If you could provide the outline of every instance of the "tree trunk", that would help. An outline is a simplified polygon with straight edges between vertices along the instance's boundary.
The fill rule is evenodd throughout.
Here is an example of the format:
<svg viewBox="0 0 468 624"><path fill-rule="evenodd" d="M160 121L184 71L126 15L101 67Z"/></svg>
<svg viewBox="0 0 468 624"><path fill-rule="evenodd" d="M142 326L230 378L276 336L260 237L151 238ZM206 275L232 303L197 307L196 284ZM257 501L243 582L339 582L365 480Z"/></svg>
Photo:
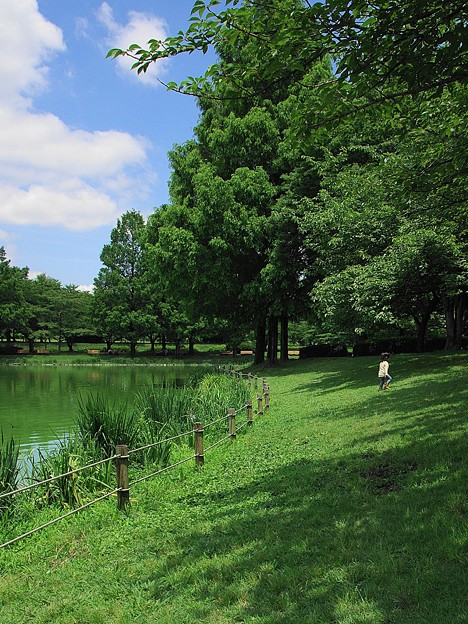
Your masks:
<svg viewBox="0 0 468 624"><path fill-rule="evenodd" d="M454 298L448 296L444 298L444 310L445 314L446 334L446 338L445 349L447 350L451 349L455 347L455 311Z"/></svg>
<svg viewBox="0 0 468 624"><path fill-rule="evenodd" d="M278 317L275 315L271 315L268 320L268 363L271 365L276 365L278 361Z"/></svg>
<svg viewBox="0 0 468 624"><path fill-rule="evenodd" d="M156 339L155 336L151 336L149 337L150 343L150 352L153 353L155 352L155 343Z"/></svg>
<svg viewBox="0 0 468 624"><path fill-rule="evenodd" d="M130 343L130 347L131 357L135 357L136 353L136 342L132 341Z"/></svg>
<svg viewBox="0 0 468 624"><path fill-rule="evenodd" d="M163 353L166 354L167 347L166 340L166 335L163 333L161 336L161 344Z"/></svg>
<svg viewBox="0 0 468 624"><path fill-rule="evenodd" d="M180 339L176 339L175 342L175 357L178 358L180 357Z"/></svg>
<svg viewBox="0 0 468 624"><path fill-rule="evenodd" d="M455 297L455 345L457 349L462 349L462 338L464 334L465 329L465 325L468 317L468 298L467 293L461 293Z"/></svg>
<svg viewBox="0 0 468 624"><path fill-rule="evenodd" d="M263 318L257 322L256 337L256 343L255 350L254 365L263 364L265 360L265 348L266 344L265 337L266 327L266 323L264 318Z"/></svg>
<svg viewBox="0 0 468 624"><path fill-rule="evenodd" d="M280 356L281 362L287 362L289 358L288 352L289 348L288 325L288 315L284 313L281 315L280 322L281 327L280 340Z"/></svg>
<svg viewBox="0 0 468 624"><path fill-rule="evenodd" d="M425 340L427 329L428 323L430 319L431 313L430 311L426 311L423 315L420 321L416 321L418 329L416 349L417 352L420 353L424 351Z"/></svg>

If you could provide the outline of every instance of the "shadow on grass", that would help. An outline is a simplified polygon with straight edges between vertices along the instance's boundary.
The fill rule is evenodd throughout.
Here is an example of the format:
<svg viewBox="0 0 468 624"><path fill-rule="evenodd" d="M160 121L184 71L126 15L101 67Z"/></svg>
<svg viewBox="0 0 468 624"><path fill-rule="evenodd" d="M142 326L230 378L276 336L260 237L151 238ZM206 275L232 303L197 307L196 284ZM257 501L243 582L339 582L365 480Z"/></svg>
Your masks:
<svg viewBox="0 0 468 624"><path fill-rule="evenodd" d="M463 565L463 533L468 511L465 486L466 444L460 432L466 419L462 407L467 391L464 385L466 358L446 358L448 375L440 371L440 360L424 363L416 357L403 357L396 362L403 384L393 393L377 393L375 386L356 394L354 403L312 415L335 426L336 421L382 415L382 425L374 436L365 429L348 430L339 454L322 458L307 444L288 449L268 447L268 441L243 446L243 461L254 466L254 480L241 473L243 466L232 465L234 483L238 474L239 485L216 490L219 485L205 485L203 491L182 496L180 504L194 508L194 525L184 526L170 555L162 556L154 570L142 582L157 603L162 622L176 622L173 615L185 600L190 606L194 622L261 622L265 624L462 624L468 614L465 598L466 580ZM295 391L322 396L337 390L337 373L332 362L323 363L315 378L305 382L299 375ZM342 390L369 387L361 370L375 371L375 361L360 359L361 365L341 367ZM272 386L283 376L291 373L287 368L268 371ZM148 549L157 550L158 534Z"/></svg>
<svg viewBox="0 0 468 624"><path fill-rule="evenodd" d="M400 455L351 456L347 462L298 460L260 480L245 486L186 500L188 504L208 505L211 526L201 532L194 527L185 532L176 552L163 561L156 577L149 579L155 600L171 604L173 584L185 584L194 608L194 621L259 621L270 624L304 622L395 623L462 622L465 581L462 570L460 532L466 508L462 498L462 445L451 449L451 470L439 466L431 458L446 457L446 445L434 443L432 447L415 443L405 453L410 462ZM375 469L380 466L389 466L384 476ZM226 615L226 619L214 619L219 610ZM427 510L440 508L441 513L432 514Z"/></svg>
<svg viewBox="0 0 468 624"><path fill-rule="evenodd" d="M467 371L461 367L459 373L452 370L450 375L439 374L434 375L426 374L410 376L408 371L405 381L400 385L396 384L388 391L371 393L353 401L353 410L347 404L340 408L335 406L331 408L332 414L326 409L314 414L314 418L328 418L353 420L358 414L361 419L372 418L377 414L381 414L385 429L367 437L359 437L359 442L380 442L385 435L399 435L411 441L452 434L466 427L466 421L461 417L468 403L468 378ZM319 388L310 389L317 397L337 389L332 379L322 379ZM342 391L359 388L359 383L352 380L340 387ZM356 442L352 439L351 446ZM385 417L390 414L390 418Z"/></svg>
<svg viewBox="0 0 468 624"><path fill-rule="evenodd" d="M230 622L372 624L461 624L468 612L464 599L466 582L462 565L463 528L468 510L465 495L463 473L466 468L466 443L461 435L465 422L463 406L468 391L461 381L466 359L447 359L447 374L435 363L433 368L409 357L398 362L406 380L394 394L363 390L352 404L313 414L313 418L334 422L350 420L350 427L343 437L340 455L314 460L312 446L283 449L244 448L252 456L242 458L255 465L256 480L246 485L184 497L180 502L197 507L205 520L202 531L195 526L184 530L175 552L162 561L157 574L148 579L155 599L172 606L173 587L186 586L186 596L194 605L194 621ZM336 373L327 362L317 374L321 384L299 382L296 391L313 391L315 397L336 390ZM374 436L366 429L350 428L362 412L362 419L382 414L382 424ZM350 388L359 385L360 372L351 368L344 373ZM275 459L274 452L283 452L282 461Z"/></svg>
<svg viewBox="0 0 468 624"><path fill-rule="evenodd" d="M379 358L374 356L350 358L319 358L290 362L284 365L263 370L262 374L270 379L285 377L292 375L296 376L302 372L310 377L310 381L296 387L295 392L316 391L323 393L334 392L338 388L344 388L357 389L372 386L378 387L378 370ZM394 387L398 385L400 381L417 379L426 375L431 377L440 375L441 367L445 367L449 370L458 370L460 381L460 386L466 385L468 378L468 353L453 353L439 352L432 354L424 354L396 355L390 359L390 373L394 379Z"/></svg>

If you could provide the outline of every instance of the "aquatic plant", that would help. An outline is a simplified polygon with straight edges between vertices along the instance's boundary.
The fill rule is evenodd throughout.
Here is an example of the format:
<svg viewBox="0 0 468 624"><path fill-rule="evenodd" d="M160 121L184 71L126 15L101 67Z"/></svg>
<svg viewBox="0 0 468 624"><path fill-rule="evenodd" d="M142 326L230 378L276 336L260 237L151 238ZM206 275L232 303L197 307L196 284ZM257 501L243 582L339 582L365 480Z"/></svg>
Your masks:
<svg viewBox="0 0 468 624"><path fill-rule="evenodd" d="M112 403L106 398L98 394L94 395L90 394L86 399L80 396L78 402L78 414L76 421L79 438L86 449L96 449L98 455L103 458L113 456L117 444L124 444L133 447L138 441L138 432L135 413L128 411L127 406Z"/></svg>
<svg viewBox="0 0 468 624"><path fill-rule="evenodd" d="M250 396L250 392L247 384L242 382L235 378L229 377L222 374L212 373L204 376L197 387L192 408L194 413L198 419L205 423L219 418L226 413L228 408L233 408L238 409L245 405Z"/></svg>
<svg viewBox="0 0 468 624"><path fill-rule="evenodd" d="M101 465L65 476L43 485L33 491L33 496L35 501L39 506L57 503L72 507L81 505L89 495L99 489L106 488L115 481L112 463L108 462ZM77 435L60 440L57 448L45 454L39 451L39 458L31 463L30 478L33 482L39 482L47 480L55 476L62 475L92 463L95 458L96 453L94 449L85 447Z"/></svg>
<svg viewBox="0 0 468 624"><path fill-rule="evenodd" d="M19 468L18 463L19 447L13 438L6 441L2 430L1 434L0 457L0 494L15 490L17 486ZM0 515L9 506L11 498L8 498L0 500Z"/></svg>

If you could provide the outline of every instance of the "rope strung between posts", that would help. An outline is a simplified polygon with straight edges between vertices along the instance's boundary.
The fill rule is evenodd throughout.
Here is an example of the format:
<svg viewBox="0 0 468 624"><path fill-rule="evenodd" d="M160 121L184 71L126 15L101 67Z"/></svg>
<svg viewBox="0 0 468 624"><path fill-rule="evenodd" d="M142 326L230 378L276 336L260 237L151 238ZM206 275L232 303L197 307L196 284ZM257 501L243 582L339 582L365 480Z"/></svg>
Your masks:
<svg viewBox="0 0 468 624"><path fill-rule="evenodd" d="M237 414L245 409L246 409L247 405L246 403L245 405L244 405L233 412L233 414Z"/></svg>
<svg viewBox="0 0 468 624"><path fill-rule="evenodd" d="M205 448L204 451L205 453L223 442L231 438L231 436L229 435L221 439L215 443Z"/></svg>
<svg viewBox="0 0 468 624"><path fill-rule="evenodd" d="M228 414L227 414L223 416L214 421L211 422L205 425L204 424L204 429L205 429L224 420L225 420L228 418Z"/></svg>
<svg viewBox="0 0 468 624"><path fill-rule="evenodd" d="M125 446L126 454L124 455L118 452L111 457L91 463L75 469L17 489L13 491L0 494L0 500L8 497L52 482L60 479L117 459L128 462L128 455L141 451L187 436L195 435L200 432L203 436L203 430L208 427L232 417L233 428L231 432L231 419L229 422L230 434L205 448L203 455L196 454L137 479L129 485L123 486L118 475L118 487L87 503L35 528L0 545L0 549L8 546L62 520L115 494L119 493L119 497L126 494L128 499L129 488L139 483L187 462L204 456L205 453L226 441L235 439L236 433L253 421L248 420L236 428L235 421L235 416L246 408L252 410L251 402L235 410L231 407L227 414L209 423L199 430L194 429L129 451ZM237 373L238 377L247 376L251 376L243 373ZM202 448L203 450L203 437L202 438ZM128 484L128 477L126 483Z"/></svg>
<svg viewBox="0 0 468 624"><path fill-rule="evenodd" d="M0 500L16 494L41 486L45 484L50 483L61 478L80 472L84 470L113 460L119 457L119 455L114 455L114 456L101 460L95 462L59 475L55 476L39 482L34 483L0 495Z"/></svg>
<svg viewBox="0 0 468 624"><path fill-rule="evenodd" d="M45 528L76 513L100 501L113 495L118 492L122 488L117 488L102 496L91 501L71 511L40 526L35 528L0 545L0 548L6 547Z"/></svg>
<svg viewBox="0 0 468 624"><path fill-rule="evenodd" d="M193 455L189 457L176 463L145 476L138 479L137 479L130 484L129 483L129 488L138 483L157 475L170 469L193 459L197 456Z"/></svg>
<svg viewBox="0 0 468 624"><path fill-rule="evenodd" d="M193 430L189 430L191 431L188 431L166 439L152 443L148 445L134 449L128 451L128 455L157 446L170 441L181 438L185 436L193 434Z"/></svg>

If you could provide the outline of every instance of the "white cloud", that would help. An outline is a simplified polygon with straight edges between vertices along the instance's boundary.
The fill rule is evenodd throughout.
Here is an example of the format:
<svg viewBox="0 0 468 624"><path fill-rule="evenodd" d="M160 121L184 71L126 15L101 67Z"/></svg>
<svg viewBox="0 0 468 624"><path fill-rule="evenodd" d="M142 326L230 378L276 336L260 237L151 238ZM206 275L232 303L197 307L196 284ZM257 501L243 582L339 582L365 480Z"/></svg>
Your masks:
<svg viewBox="0 0 468 624"><path fill-rule="evenodd" d="M56 175L66 175L72 172L76 175L94 177L114 174L128 163L143 163L145 159L145 142L126 133L114 131L99 132L90 132L79 130L72 130L57 117L51 114L34 114L29 112L0 108L0 172L3 165L22 167L40 174L52 172Z"/></svg>
<svg viewBox="0 0 468 624"><path fill-rule="evenodd" d="M126 49L132 44L137 43L145 48L149 39L163 40L168 36L167 25L164 20L156 16L140 12L132 11L128 12L128 23L124 25L120 24L115 20L112 9L107 2L102 2L98 12L98 19L108 31L108 37L106 42L110 48ZM156 78L166 75L169 61L164 58L151 65L146 73L137 74L131 67L135 61L126 55L116 59L117 66L121 72L148 85L154 86L158 84Z"/></svg>
<svg viewBox="0 0 468 624"><path fill-rule="evenodd" d="M35 225L62 226L75 231L92 229L114 222L118 215L117 205L110 197L78 180L55 186L32 185L25 190L0 184L0 213L3 222L18 225Z"/></svg>
<svg viewBox="0 0 468 624"><path fill-rule="evenodd" d="M17 251L16 243L15 245L14 241L16 238L16 236L4 230L0 229L0 247L4 247L7 259L11 261L12 264L14 264L14 258Z"/></svg>
<svg viewBox="0 0 468 624"><path fill-rule="evenodd" d="M117 216L127 208L132 196L141 197L143 193L148 193L151 177L148 172L147 140L119 131L88 131L70 128L54 114L39 114L33 110L34 96L48 87L48 69L55 55L66 50L61 30L41 15L36 0L0 0L0 222L13 225L59 226L73 230L84 230L114 223ZM117 38L128 32L137 36L144 21L141 14L130 14L129 27L121 27L113 22L112 14L109 8L107 22ZM80 22L81 31L85 33L86 23ZM106 10L100 7L104 20Z"/></svg>
<svg viewBox="0 0 468 624"><path fill-rule="evenodd" d="M0 83L2 87L0 91L0 103L14 102L18 105L28 105L27 97L46 88L48 68L46 62L50 60L55 53L65 50L65 46L61 30L47 20L39 13L36 0L0 0Z"/></svg>
<svg viewBox="0 0 468 624"><path fill-rule="evenodd" d="M89 23L87 19L83 17L77 17L75 21L75 36L79 39L89 39Z"/></svg>
<svg viewBox="0 0 468 624"><path fill-rule="evenodd" d="M94 284L89 284L91 285L79 285L77 286L77 290L83 292L88 292L92 293L94 290Z"/></svg>
<svg viewBox="0 0 468 624"><path fill-rule="evenodd" d="M28 279L33 280L37 278L40 275L45 274L42 272L40 272L28 270Z"/></svg>

